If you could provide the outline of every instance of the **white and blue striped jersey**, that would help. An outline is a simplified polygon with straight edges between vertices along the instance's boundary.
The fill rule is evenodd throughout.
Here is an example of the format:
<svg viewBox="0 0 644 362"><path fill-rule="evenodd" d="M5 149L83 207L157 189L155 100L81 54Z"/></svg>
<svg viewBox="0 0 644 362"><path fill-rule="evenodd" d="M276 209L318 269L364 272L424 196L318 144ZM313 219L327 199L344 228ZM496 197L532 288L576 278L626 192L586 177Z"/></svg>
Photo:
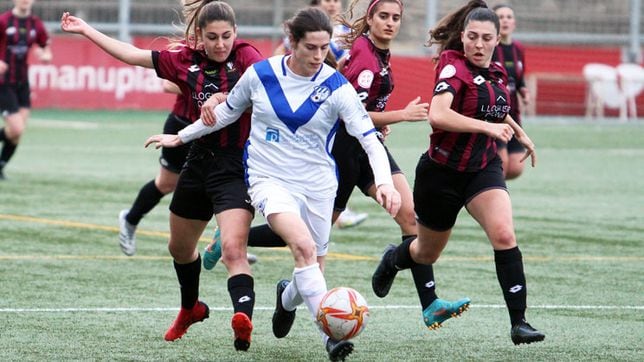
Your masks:
<svg viewBox="0 0 644 362"><path fill-rule="evenodd" d="M314 198L334 197L337 187L337 176L334 159L331 155L334 137L341 118L345 123L348 133L359 139L370 157L377 185L386 183L392 184L386 153L376 136L373 124L351 84L335 69L324 64L313 77L303 77L292 72L287 65L288 56L276 56L255 64L247 70L230 93L226 101L215 108L216 123L215 127L205 127L200 121L180 132L181 140L185 140L222 128L238 119L241 113L252 107L250 136L246 146L244 161L249 185L260 178L272 178L288 188Z"/></svg>

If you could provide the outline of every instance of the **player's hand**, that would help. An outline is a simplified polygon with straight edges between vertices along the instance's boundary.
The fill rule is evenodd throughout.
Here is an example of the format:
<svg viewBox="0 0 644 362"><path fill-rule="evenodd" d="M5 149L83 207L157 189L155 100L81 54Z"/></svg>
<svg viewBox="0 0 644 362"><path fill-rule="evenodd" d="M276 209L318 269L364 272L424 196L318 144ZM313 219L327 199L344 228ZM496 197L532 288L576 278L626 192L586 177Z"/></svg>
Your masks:
<svg viewBox="0 0 644 362"><path fill-rule="evenodd" d="M509 124L505 123L488 123L488 134L489 136L506 143L508 143L511 139L514 134L514 130Z"/></svg>
<svg viewBox="0 0 644 362"><path fill-rule="evenodd" d="M378 186L376 192L376 199L379 204L384 207L392 217L396 216L401 206L401 197L398 191L390 184L383 184Z"/></svg>
<svg viewBox="0 0 644 362"><path fill-rule="evenodd" d="M156 149L163 147L168 148L172 148L177 147L183 144L179 136L174 134L160 134L151 136L147 139L144 145L147 148L149 145L154 144Z"/></svg>
<svg viewBox="0 0 644 362"><path fill-rule="evenodd" d="M526 148L526 152L519 162L522 162L529 157L531 158L531 166L535 168L537 160L536 152L536 148L534 144L524 131L522 134L515 136L518 141Z"/></svg>
<svg viewBox="0 0 644 362"><path fill-rule="evenodd" d="M8 67L7 63L1 60L0 61L0 75L4 74L8 69Z"/></svg>
<svg viewBox="0 0 644 362"><path fill-rule="evenodd" d="M66 32L73 33L81 34L88 26L85 21L80 18L73 16L68 12L64 12L61 19L61 29Z"/></svg>
<svg viewBox="0 0 644 362"><path fill-rule="evenodd" d="M420 103L420 97L417 97L407 105L403 110L403 119L406 121L427 121L428 115L429 103Z"/></svg>

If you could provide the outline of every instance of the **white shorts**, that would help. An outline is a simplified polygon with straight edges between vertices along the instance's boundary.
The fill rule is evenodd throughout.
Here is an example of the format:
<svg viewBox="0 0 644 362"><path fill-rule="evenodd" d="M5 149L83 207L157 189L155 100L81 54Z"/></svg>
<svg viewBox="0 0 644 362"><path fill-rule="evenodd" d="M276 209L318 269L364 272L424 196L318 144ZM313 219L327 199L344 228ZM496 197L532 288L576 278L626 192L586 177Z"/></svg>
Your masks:
<svg viewBox="0 0 644 362"><path fill-rule="evenodd" d="M307 226L316 245L317 252L317 256L323 256L327 254L330 234L332 225L332 218L334 198L322 199L313 199L301 193L290 191L284 186L270 179L263 179L252 184L248 190L249 195L256 210L260 212L267 220L269 215L277 213L290 212L299 215Z"/></svg>

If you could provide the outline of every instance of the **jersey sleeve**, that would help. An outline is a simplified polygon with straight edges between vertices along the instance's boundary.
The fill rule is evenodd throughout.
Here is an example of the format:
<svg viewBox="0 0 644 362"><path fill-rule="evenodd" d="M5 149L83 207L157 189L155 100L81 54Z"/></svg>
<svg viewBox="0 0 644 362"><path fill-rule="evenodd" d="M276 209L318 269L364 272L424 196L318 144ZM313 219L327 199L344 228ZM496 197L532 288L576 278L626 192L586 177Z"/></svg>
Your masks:
<svg viewBox="0 0 644 362"><path fill-rule="evenodd" d="M39 18L35 18L36 36L36 42L39 46L44 48L45 47L50 44L50 38L48 33L43 23Z"/></svg>
<svg viewBox="0 0 644 362"><path fill-rule="evenodd" d="M158 77L164 79L177 83L179 82L178 72L177 71L180 57L182 53L179 51L174 51L166 50L158 51L152 50L152 56L153 64Z"/></svg>
<svg viewBox="0 0 644 362"><path fill-rule="evenodd" d="M433 93L435 95L441 94L445 92L449 92L455 95L460 91L464 84L461 76L460 75L466 72L465 66L462 60L450 53L441 56L437 70L436 82Z"/></svg>

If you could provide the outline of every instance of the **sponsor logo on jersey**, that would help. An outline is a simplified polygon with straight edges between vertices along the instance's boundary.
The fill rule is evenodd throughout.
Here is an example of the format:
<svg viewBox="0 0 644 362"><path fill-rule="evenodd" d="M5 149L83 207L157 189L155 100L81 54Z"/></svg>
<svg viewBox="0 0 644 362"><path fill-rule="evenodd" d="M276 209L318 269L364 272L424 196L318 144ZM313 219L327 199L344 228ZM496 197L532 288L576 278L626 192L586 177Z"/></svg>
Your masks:
<svg viewBox="0 0 644 362"><path fill-rule="evenodd" d="M484 77L480 75L479 75L473 79L474 84L479 85L483 84L486 81Z"/></svg>
<svg viewBox="0 0 644 362"><path fill-rule="evenodd" d="M357 82L358 80L358 85L363 88L370 88L374 78L374 73L369 70L364 70L358 75Z"/></svg>
<svg viewBox="0 0 644 362"><path fill-rule="evenodd" d="M318 103L324 102L330 95L331 93L331 89L326 86L316 86L313 91L313 92L310 97L311 101Z"/></svg>
<svg viewBox="0 0 644 362"><path fill-rule="evenodd" d="M454 65L450 64L447 64L441 71L439 77L439 79L444 79L454 77L452 76L456 75L456 69Z"/></svg>
<svg viewBox="0 0 644 362"><path fill-rule="evenodd" d="M279 143L280 141L280 134L279 130L274 128L269 127L266 129L266 133L265 140L268 142L275 142Z"/></svg>

